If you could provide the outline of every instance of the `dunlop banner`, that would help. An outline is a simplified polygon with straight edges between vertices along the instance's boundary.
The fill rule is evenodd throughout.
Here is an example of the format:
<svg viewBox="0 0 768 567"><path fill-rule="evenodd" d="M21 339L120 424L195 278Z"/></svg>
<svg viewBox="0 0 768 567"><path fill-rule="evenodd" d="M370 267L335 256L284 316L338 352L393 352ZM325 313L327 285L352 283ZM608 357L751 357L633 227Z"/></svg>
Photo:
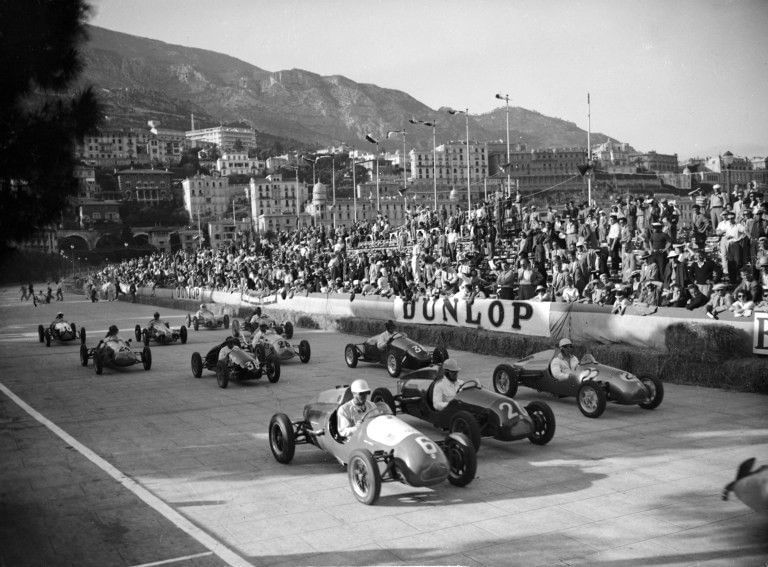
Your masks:
<svg viewBox="0 0 768 567"><path fill-rule="evenodd" d="M549 320L550 316L550 304L546 302L534 302L492 299L477 299L469 305L465 300L442 298L437 299L423 298L413 302L406 302L396 297L393 304L397 322L479 328L494 331L548 337L550 336Z"/></svg>

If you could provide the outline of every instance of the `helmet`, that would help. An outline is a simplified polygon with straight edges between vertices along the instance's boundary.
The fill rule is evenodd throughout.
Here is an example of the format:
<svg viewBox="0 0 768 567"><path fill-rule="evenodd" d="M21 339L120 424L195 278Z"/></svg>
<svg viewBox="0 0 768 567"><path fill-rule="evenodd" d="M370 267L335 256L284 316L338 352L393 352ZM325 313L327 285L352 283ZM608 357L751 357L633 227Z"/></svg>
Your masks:
<svg viewBox="0 0 768 567"><path fill-rule="evenodd" d="M113 325L110 326L108 330L110 335L114 335L118 333L118 331L119 331L117 326L113 324Z"/></svg>
<svg viewBox="0 0 768 567"><path fill-rule="evenodd" d="M562 348L566 346L573 346L573 345L572 341L568 338L564 338L560 340L558 344L559 348Z"/></svg>
<svg viewBox="0 0 768 567"><path fill-rule="evenodd" d="M269 327L267 323L261 323L259 327L262 332L263 332L267 331Z"/></svg>
<svg viewBox="0 0 768 567"><path fill-rule="evenodd" d="M353 394L364 393L370 393L370 389L367 382L362 379L356 379L351 385L351 391Z"/></svg>
<svg viewBox="0 0 768 567"><path fill-rule="evenodd" d="M159 312L155 312L154 315L153 314L155 320L158 320L160 316Z"/></svg>
<svg viewBox="0 0 768 567"><path fill-rule="evenodd" d="M458 364L455 359L449 358L443 362L443 369L447 371L456 372L460 371Z"/></svg>
<svg viewBox="0 0 768 567"><path fill-rule="evenodd" d="M236 345L236 341L234 337L230 336L231 337L227 337L225 341L227 347L232 348Z"/></svg>
<svg viewBox="0 0 768 567"><path fill-rule="evenodd" d="M206 304L202 303L204 304L200 304L200 307L199 307L201 310L206 309Z"/></svg>
<svg viewBox="0 0 768 567"><path fill-rule="evenodd" d="M257 306L254 311L255 315L260 316L261 316L262 312L262 310L260 306Z"/></svg>
<svg viewBox="0 0 768 567"><path fill-rule="evenodd" d="M59 312L57 315L57 318L62 318L64 317L63 312Z"/></svg>
<svg viewBox="0 0 768 567"><path fill-rule="evenodd" d="M395 325L394 321L390 320L388 320L385 324L385 328L386 330L391 332L392 331L395 329Z"/></svg>

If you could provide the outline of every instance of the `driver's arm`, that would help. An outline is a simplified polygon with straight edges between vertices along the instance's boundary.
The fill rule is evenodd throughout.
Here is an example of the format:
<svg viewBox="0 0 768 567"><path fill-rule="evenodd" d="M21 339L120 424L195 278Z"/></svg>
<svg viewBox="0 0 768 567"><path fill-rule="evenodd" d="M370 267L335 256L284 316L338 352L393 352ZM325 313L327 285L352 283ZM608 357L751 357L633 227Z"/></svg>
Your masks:
<svg viewBox="0 0 768 567"><path fill-rule="evenodd" d="M569 364L558 355L554 358L550 367L551 372L554 378L558 380L568 380L571 376L572 372Z"/></svg>
<svg viewBox="0 0 768 567"><path fill-rule="evenodd" d="M452 393L448 391L445 385L445 380L441 379L435 386L433 393L433 405L435 410L439 411L445 408L453 398Z"/></svg>
<svg viewBox="0 0 768 567"><path fill-rule="evenodd" d="M338 431L340 436L348 437L356 430L356 426L348 414L348 403L341 406L338 411Z"/></svg>
<svg viewBox="0 0 768 567"><path fill-rule="evenodd" d="M390 339L394 335L386 331L378 336L376 343L377 348L380 350L384 350L386 347Z"/></svg>

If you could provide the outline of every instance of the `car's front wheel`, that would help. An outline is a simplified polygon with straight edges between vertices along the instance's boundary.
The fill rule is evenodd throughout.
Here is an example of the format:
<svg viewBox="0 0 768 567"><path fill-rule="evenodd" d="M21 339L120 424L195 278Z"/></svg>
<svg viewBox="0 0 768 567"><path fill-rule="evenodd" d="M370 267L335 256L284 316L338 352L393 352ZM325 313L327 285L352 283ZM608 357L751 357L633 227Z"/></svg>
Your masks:
<svg viewBox="0 0 768 567"><path fill-rule="evenodd" d="M43 343L45 339L45 330L43 325L39 325L38 328L39 343Z"/></svg>
<svg viewBox="0 0 768 567"><path fill-rule="evenodd" d="M217 383L220 388L224 389L228 388L229 380L228 370L226 362L222 360L217 363L216 369L216 373Z"/></svg>
<svg viewBox="0 0 768 567"><path fill-rule="evenodd" d="M85 344L81 344L80 351L80 360L81 364L83 367L87 367L88 363L88 349L86 345Z"/></svg>
<svg viewBox="0 0 768 567"><path fill-rule="evenodd" d="M284 326L284 334L285 338L289 340L292 339L294 332L294 328L292 323L290 322L285 322L283 328Z"/></svg>
<svg viewBox="0 0 768 567"><path fill-rule="evenodd" d="M223 318L223 324L225 329L228 329L230 324L230 320L229 315L225 314Z"/></svg>
<svg viewBox="0 0 768 567"><path fill-rule="evenodd" d="M268 379L270 383L274 383L278 382L280 378L281 370L280 362L278 358L274 357L273 359L265 364L265 369Z"/></svg>
<svg viewBox="0 0 768 567"><path fill-rule="evenodd" d="M84 327L80 327L79 332L79 336L81 344L82 345L84 345L86 341L86 330Z"/></svg>
<svg viewBox="0 0 768 567"><path fill-rule="evenodd" d="M180 340L182 344L186 344L188 338L188 334L187 327L183 325L182 325L179 332Z"/></svg>
<svg viewBox="0 0 768 567"><path fill-rule="evenodd" d="M607 399L606 392L600 385L593 382L584 382L577 393L577 402L580 410L586 417L593 418L597 418L601 416L606 409Z"/></svg>
<svg viewBox="0 0 768 567"><path fill-rule="evenodd" d="M479 450L481 443L481 434L479 425L473 415L469 412L464 410L460 410L451 417L449 429L451 433L462 433L471 441L475 451Z"/></svg>
<svg viewBox="0 0 768 567"><path fill-rule="evenodd" d="M348 465L348 472L349 480L353 493L357 500L366 505L371 505L375 503L379 497L382 483L379 469L370 451L366 449L356 449L351 453Z"/></svg>
<svg viewBox="0 0 768 567"><path fill-rule="evenodd" d="M142 361L144 370L147 371L151 369L152 361L152 356L150 347L145 345L142 351Z"/></svg>
<svg viewBox="0 0 768 567"><path fill-rule="evenodd" d="M45 334L45 341L46 347L50 347L51 346L52 334L50 329L46 329Z"/></svg>
<svg viewBox="0 0 768 567"><path fill-rule="evenodd" d="M477 463L476 453L470 441L467 436L461 433L450 433L446 440L445 447L446 456L449 463L449 473L448 480L452 485L462 487L470 483L476 475Z"/></svg>
<svg viewBox="0 0 768 567"><path fill-rule="evenodd" d="M347 344L344 353L345 361L348 367L353 368L357 367L358 359L358 354L355 345L351 344Z"/></svg>
<svg viewBox="0 0 768 567"><path fill-rule="evenodd" d="M135 338L138 343L142 340L142 331L141 326L137 324L135 327L134 332Z"/></svg>
<svg viewBox="0 0 768 567"><path fill-rule="evenodd" d="M293 458L295 451L295 438L293 428L289 417L284 413L274 414L270 421L269 430L269 436L270 448L275 459L279 462L285 464L290 463Z"/></svg>
<svg viewBox="0 0 768 567"><path fill-rule="evenodd" d="M528 437L531 443L538 445L545 445L553 438L556 427L555 415L549 405L540 401L534 401L527 405L525 409L532 419L534 428L532 433Z"/></svg>
<svg viewBox="0 0 768 567"><path fill-rule="evenodd" d="M202 376L203 366L202 356L197 352L193 352L191 359L191 365L192 373L195 378L199 378Z"/></svg>
<svg viewBox="0 0 768 567"><path fill-rule="evenodd" d="M494 371L492 380L494 389L496 392L505 396L512 398L516 395L518 387L517 379L514 371L511 365L505 364L501 364L496 367Z"/></svg>
<svg viewBox="0 0 768 567"><path fill-rule="evenodd" d="M639 378L649 392L649 401L638 404L641 408L651 410L657 408L662 403L664 396L664 387L662 382L658 378L651 376L647 376L645 377Z"/></svg>
<svg viewBox="0 0 768 567"><path fill-rule="evenodd" d="M394 351L390 349L387 354L386 359L386 365L388 373L394 378L397 378L401 374L402 370L402 364L400 359Z"/></svg>
<svg viewBox="0 0 768 567"><path fill-rule="evenodd" d="M309 342L305 340L300 341L298 349L299 353L299 357L302 363L308 363L310 359L311 354L311 350Z"/></svg>
<svg viewBox="0 0 768 567"><path fill-rule="evenodd" d="M441 364L449 358L449 354L446 348L441 346L442 347L437 347L433 350L432 357L432 362L435 364Z"/></svg>

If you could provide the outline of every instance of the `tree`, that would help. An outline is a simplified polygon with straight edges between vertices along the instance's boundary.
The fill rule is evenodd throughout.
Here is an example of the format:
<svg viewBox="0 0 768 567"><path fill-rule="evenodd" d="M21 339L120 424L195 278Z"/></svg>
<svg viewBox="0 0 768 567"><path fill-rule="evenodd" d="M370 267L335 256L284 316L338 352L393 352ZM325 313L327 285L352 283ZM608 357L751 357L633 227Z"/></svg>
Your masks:
<svg viewBox="0 0 768 567"><path fill-rule="evenodd" d="M86 20L91 7L83 0L28 0L21 2L0 2L0 132L0 245L27 238L39 228L58 220L70 197L77 194L77 182L73 174L76 142L95 130L102 116L102 108L93 90L89 88L73 93L84 63L77 47L86 39Z"/></svg>

